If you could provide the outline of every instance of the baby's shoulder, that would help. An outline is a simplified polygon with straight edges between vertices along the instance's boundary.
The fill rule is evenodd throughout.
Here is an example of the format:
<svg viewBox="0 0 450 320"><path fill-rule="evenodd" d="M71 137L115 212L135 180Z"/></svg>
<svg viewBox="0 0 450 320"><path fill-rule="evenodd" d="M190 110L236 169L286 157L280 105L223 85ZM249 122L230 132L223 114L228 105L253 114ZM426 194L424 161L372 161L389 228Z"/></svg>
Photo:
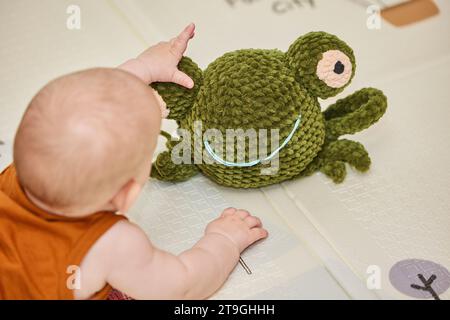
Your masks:
<svg viewBox="0 0 450 320"><path fill-rule="evenodd" d="M129 260L129 256L138 255L147 252L151 245L146 235L143 230L133 223L126 220L120 220L104 233L94 244L90 249L82 261L81 266L81 289L76 294L77 299L86 299L96 292L100 291L108 282L108 275L125 262Z"/></svg>
<svg viewBox="0 0 450 320"><path fill-rule="evenodd" d="M106 262L120 258L124 255L129 254L131 250L138 250L142 247L148 247L149 239L143 230L135 224L125 219L117 222L107 231L101 236L93 246L90 251L93 255L99 255L102 257L109 257L109 259L102 259Z"/></svg>

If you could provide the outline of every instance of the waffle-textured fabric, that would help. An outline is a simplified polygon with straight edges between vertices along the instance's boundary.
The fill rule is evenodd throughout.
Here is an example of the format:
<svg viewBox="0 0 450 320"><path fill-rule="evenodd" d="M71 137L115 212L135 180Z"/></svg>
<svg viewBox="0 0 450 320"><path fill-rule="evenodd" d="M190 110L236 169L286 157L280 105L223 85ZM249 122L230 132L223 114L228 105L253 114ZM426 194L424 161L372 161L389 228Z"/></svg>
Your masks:
<svg viewBox="0 0 450 320"><path fill-rule="evenodd" d="M311 32L297 39L286 53L276 50L245 49L227 53L213 62L203 71L190 59L184 56L179 65L179 69L191 76L196 84L191 91L175 84L167 83L152 84L165 101L170 111L169 118L177 121L179 127L190 132L190 163L176 164L176 152L172 152L181 141L171 139L166 133L168 150L159 154L152 168L152 177L167 181L184 181L200 172L221 185L240 188L256 188L311 174L319 170L337 182L343 182L346 172L345 162L360 171L368 170L371 162L368 153L360 143L338 138L343 135L352 134L367 128L380 119L387 109L387 99L381 91L373 88L366 88L338 101L322 113L318 98L326 99L343 91L355 74L356 63L352 49L337 37L323 32ZM273 150L270 141L271 130L278 129L280 144L291 132L294 124L300 115L301 123L288 143L278 154L279 167L268 172L261 169L272 167L270 163L263 163L248 167L228 166L213 161L205 151L204 134L207 129L215 129L223 135L224 148L220 150L222 155L226 155L228 151L238 155L237 144L225 144L227 129L255 130L258 134L262 128L268 131L267 153ZM249 145L245 143L245 157L240 161L247 161L249 157ZM348 82L338 88L333 84L348 78ZM202 163L194 162L200 155L203 159ZM199 124L201 120L201 130L195 129Z"/></svg>

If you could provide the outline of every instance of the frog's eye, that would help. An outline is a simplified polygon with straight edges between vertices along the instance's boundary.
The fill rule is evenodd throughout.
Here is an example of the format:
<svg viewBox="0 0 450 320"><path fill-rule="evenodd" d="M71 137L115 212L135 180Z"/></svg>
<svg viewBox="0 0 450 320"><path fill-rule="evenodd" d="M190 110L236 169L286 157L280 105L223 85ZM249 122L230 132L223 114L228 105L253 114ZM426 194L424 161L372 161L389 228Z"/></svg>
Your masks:
<svg viewBox="0 0 450 320"><path fill-rule="evenodd" d="M334 88L341 88L347 84L350 80L352 76L352 64L348 56L342 52L338 50L330 50L322 54L323 55L322 59L318 63L316 72L319 79L325 82L329 87Z"/></svg>

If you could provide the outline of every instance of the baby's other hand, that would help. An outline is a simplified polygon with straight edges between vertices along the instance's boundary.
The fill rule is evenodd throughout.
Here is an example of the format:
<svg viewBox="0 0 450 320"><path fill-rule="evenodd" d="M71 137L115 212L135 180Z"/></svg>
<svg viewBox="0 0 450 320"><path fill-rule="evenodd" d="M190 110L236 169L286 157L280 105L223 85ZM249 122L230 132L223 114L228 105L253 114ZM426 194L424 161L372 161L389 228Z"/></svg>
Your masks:
<svg viewBox="0 0 450 320"><path fill-rule="evenodd" d="M249 246L255 242L268 236L268 231L264 229L260 219L251 215L248 211L234 208L229 208L224 210L220 217L208 224L205 234L219 234L225 236L237 246L240 252L244 251Z"/></svg>
<svg viewBox="0 0 450 320"><path fill-rule="evenodd" d="M176 37L167 42L161 42L156 45L151 47L136 58L146 66L151 78L151 82L172 82L191 89L194 85L193 80L187 75L181 71L177 67L187 48L189 40L194 37L195 29L195 25L191 23Z"/></svg>

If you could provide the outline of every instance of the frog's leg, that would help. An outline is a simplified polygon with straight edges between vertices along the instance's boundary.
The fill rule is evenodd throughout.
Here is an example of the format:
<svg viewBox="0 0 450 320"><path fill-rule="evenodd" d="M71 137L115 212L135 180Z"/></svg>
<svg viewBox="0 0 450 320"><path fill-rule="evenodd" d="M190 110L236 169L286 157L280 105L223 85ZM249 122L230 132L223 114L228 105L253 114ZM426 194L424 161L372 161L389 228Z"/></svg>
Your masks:
<svg viewBox="0 0 450 320"><path fill-rule="evenodd" d="M197 168L194 164L175 164L172 159L172 150L180 141L178 140L172 141L171 136L167 133L161 130L161 134L167 139L166 147L167 145L168 150L163 152L158 155L156 161L152 164L151 177L156 178L154 179L165 181L178 182L185 181L196 175L199 172Z"/></svg>
<svg viewBox="0 0 450 320"><path fill-rule="evenodd" d="M322 166L320 169L321 172L333 180L333 182L338 183L339 183L343 182L346 176L346 170L345 163L341 161L336 161L332 162L329 162Z"/></svg>
<svg viewBox="0 0 450 320"><path fill-rule="evenodd" d="M387 99L381 91L373 88L364 88L345 98L338 101L323 112L326 124L326 140L322 150L316 158L305 171L309 175L315 170L319 170L331 178L334 182L339 183L345 179L346 173L345 163L348 163L357 170L363 172L369 169L371 161L369 156L363 145L357 142L345 139L337 140L340 136L348 134L353 134L369 127L380 119L386 111L387 105Z"/></svg>
<svg viewBox="0 0 450 320"><path fill-rule="evenodd" d="M196 63L187 57L183 57L178 66L179 69L191 77L194 81L194 88L188 89L173 83L154 83L150 85L157 91L164 101L169 109L169 113L168 118L176 120L178 124L186 118L194 104L195 100L203 82L203 73ZM155 178L159 180L176 182L187 180L198 173L197 167L192 164L175 164L172 160L171 156L173 147L180 141L171 141L171 136L164 132L160 133L168 139L167 146L168 150L159 154L156 160L152 165L151 177Z"/></svg>
<svg viewBox="0 0 450 320"><path fill-rule="evenodd" d="M331 142L325 146L323 150L319 153L317 162L318 162L319 170L331 178L334 182L339 183L343 181L346 175L346 170L345 163L348 163L357 170L361 172L367 171L370 167L371 161L367 151L361 143L349 140L343 139Z"/></svg>
<svg viewBox="0 0 450 320"><path fill-rule="evenodd" d="M343 99L338 100L336 103L328 107L323 113L326 123L326 137L327 141L337 140L341 135L352 134L361 131L369 127L380 119L385 113L387 106L387 98L380 90L372 88L364 88Z"/></svg>
<svg viewBox="0 0 450 320"><path fill-rule="evenodd" d="M324 147L318 155L301 174L303 176L308 176L318 171L322 172L336 183L342 182L346 176L346 168L345 163L348 163L357 170L361 172L367 171L370 167L371 161L369 156L363 145L354 141L344 139L333 141L324 146Z"/></svg>

